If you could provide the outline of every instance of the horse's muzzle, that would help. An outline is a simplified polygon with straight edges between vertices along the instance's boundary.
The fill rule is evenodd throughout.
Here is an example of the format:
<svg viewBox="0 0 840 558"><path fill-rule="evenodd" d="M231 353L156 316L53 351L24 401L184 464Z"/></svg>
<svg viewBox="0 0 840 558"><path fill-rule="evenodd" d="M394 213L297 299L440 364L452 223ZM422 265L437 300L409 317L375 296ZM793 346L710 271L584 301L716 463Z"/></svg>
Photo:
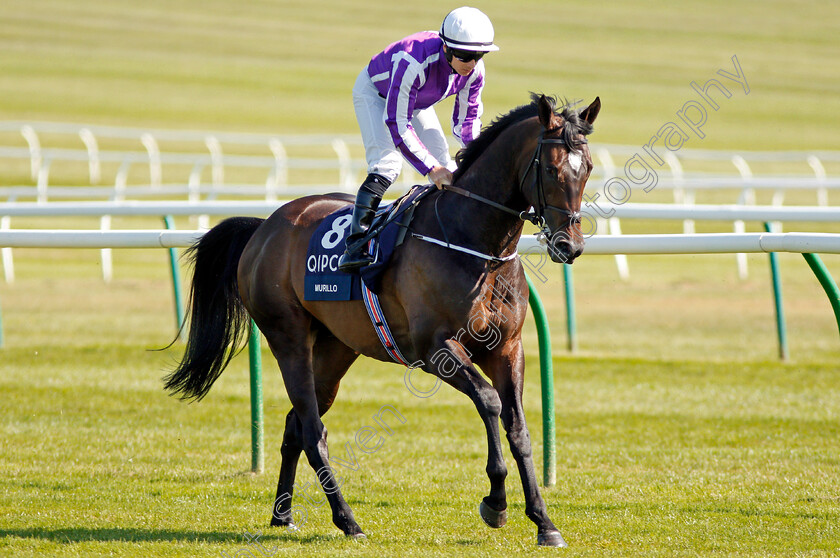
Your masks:
<svg viewBox="0 0 840 558"><path fill-rule="evenodd" d="M571 264L579 256L584 252L584 241L573 241L563 238L559 238L554 241L549 243L547 247L549 255L552 261L556 263L564 263Z"/></svg>

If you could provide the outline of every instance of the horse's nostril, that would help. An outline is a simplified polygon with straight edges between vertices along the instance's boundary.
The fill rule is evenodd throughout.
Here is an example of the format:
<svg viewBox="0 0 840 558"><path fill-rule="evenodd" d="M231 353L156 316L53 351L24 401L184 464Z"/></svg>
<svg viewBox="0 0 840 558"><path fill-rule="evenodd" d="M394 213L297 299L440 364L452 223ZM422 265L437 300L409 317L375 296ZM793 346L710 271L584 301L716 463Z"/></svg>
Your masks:
<svg viewBox="0 0 840 558"><path fill-rule="evenodd" d="M566 262L574 258L572 247L568 241L563 240L549 244L549 249L550 255L553 261L563 263L561 262Z"/></svg>
<svg viewBox="0 0 840 558"><path fill-rule="evenodd" d="M584 252L584 244L581 242L575 242L564 239L559 239L548 244L548 249L551 259L556 263L571 263Z"/></svg>

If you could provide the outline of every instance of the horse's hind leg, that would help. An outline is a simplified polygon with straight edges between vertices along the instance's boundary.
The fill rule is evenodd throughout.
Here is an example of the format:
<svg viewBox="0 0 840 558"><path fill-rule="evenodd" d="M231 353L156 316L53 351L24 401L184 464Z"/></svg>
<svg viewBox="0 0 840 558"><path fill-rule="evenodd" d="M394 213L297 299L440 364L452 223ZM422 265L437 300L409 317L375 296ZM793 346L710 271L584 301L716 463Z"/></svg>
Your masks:
<svg viewBox="0 0 840 558"><path fill-rule="evenodd" d="M294 408L288 413L281 451L282 460L276 499L274 503L271 525L294 526L291 505L297 465L301 451L306 451L309 442L308 460L317 473L325 491L332 510L334 523L348 535L357 536L362 535L361 529L355 521L351 510L342 497L329 463L326 441L326 431L320 419L330 408L335 398L341 379L358 355L325 330L319 330L315 335L315 340L311 353L311 378L307 381L289 381L299 367L289 361L287 351L284 358L277 358ZM317 413L313 421L311 395L314 390ZM310 423L310 431L306 429L306 420ZM313 432L319 434L316 441ZM296 518L301 524L302 518Z"/></svg>
<svg viewBox="0 0 840 558"><path fill-rule="evenodd" d="M277 489L277 493L274 503L271 521L271 526L285 526L293 529L297 529L292 514L291 504L298 460L302 449L301 441L302 431L300 421L292 408L287 415L283 440L281 446L281 465ZM304 520L298 519L299 524Z"/></svg>

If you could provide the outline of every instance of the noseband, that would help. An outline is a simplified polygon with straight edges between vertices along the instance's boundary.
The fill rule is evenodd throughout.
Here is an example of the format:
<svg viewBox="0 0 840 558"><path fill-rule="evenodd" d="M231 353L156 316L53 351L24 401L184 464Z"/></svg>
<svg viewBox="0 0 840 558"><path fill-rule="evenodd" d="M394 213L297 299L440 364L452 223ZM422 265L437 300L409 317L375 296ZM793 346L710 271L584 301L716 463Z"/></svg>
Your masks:
<svg viewBox="0 0 840 558"><path fill-rule="evenodd" d="M517 216L524 221L528 221L540 228L543 233L550 237L551 233L544 219L545 211L550 209L568 217L572 223L579 223L581 219L581 213L548 204L546 200L541 170L542 145L551 144L568 145L563 138L544 138L544 131L540 137L533 157L520 182L519 189L524 197L524 188L528 175L534 170L533 186L537 193L537 201L533 212L524 211L518 212L508 207L453 185L444 185L444 189L475 200L503 211ZM587 139L583 138L580 143L587 143Z"/></svg>

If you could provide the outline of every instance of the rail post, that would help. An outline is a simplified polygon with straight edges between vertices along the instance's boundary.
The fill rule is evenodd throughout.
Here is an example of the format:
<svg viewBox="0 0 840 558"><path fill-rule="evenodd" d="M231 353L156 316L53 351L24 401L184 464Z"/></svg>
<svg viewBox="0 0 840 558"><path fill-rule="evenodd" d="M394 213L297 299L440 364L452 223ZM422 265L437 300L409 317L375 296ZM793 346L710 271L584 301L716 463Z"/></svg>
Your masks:
<svg viewBox="0 0 840 558"><path fill-rule="evenodd" d="M565 290L566 309L567 319L567 345L569 352L574 353L577 351L576 314L574 295L574 290L573 271L571 265L563 263L563 271Z"/></svg>
<svg viewBox="0 0 840 558"><path fill-rule="evenodd" d="M539 348L540 362L543 438L543 472L544 486L553 486L556 482L556 447L554 389L553 368L549 327L544 307L533 283L526 272L525 276L529 291L529 304L533 312L537 330Z"/></svg>
<svg viewBox="0 0 840 558"><path fill-rule="evenodd" d="M778 342L779 358L784 361L789 360L789 352L786 329L786 324L783 303L782 289L777 254L773 252L769 252L769 259L774 298L776 325ZM772 227L770 222L765 222L764 227L767 232L772 232Z"/></svg>
<svg viewBox="0 0 840 558"><path fill-rule="evenodd" d="M263 402L260 343L261 338L259 330L252 319L250 327L250 333L248 347L249 357L250 379L251 425L252 457L251 472L257 474L262 473L264 468L264 449L263 436L264 432L263 421Z"/></svg>
<svg viewBox="0 0 840 558"><path fill-rule="evenodd" d="M173 290L176 319L176 327L179 337L183 338L184 310L181 279L178 264L178 256L176 248L169 248L168 250ZM175 230L174 219L168 215L163 218L167 230Z"/></svg>
<svg viewBox="0 0 840 558"><path fill-rule="evenodd" d="M828 296L838 325L838 330L840 330L840 290L817 253L803 253L802 255L818 279L824 290Z"/></svg>

